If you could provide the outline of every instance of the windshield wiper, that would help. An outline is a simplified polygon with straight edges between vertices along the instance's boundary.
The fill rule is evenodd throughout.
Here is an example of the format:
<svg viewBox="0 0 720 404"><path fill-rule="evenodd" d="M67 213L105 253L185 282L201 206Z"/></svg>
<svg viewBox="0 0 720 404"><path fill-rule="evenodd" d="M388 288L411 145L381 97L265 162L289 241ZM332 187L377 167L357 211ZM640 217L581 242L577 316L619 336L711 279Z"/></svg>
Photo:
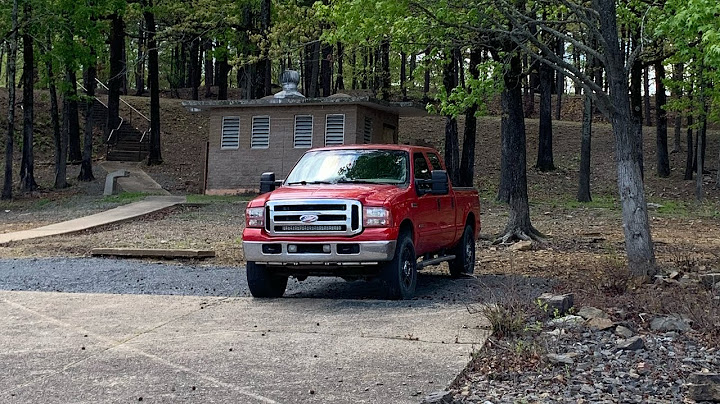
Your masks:
<svg viewBox="0 0 720 404"><path fill-rule="evenodd" d="M375 181L370 180L354 179L341 179L336 182L338 183L345 183L364 184L377 184L377 182Z"/></svg>
<svg viewBox="0 0 720 404"><path fill-rule="evenodd" d="M302 180L304 181L289 182L287 185L299 185L318 184L332 184L332 182L326 181L306 181Z"/></svg>

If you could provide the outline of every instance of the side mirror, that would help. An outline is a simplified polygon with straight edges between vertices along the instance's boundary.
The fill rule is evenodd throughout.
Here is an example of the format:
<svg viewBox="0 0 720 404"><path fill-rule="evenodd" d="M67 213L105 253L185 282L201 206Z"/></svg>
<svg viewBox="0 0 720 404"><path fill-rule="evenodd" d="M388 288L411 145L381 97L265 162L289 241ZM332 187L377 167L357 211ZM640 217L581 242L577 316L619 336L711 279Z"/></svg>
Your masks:
<svg viewBox="0 0 720 404"><path fill-rule="evenodd" d="M449 190L448 178L446 170L432 170L431 185L431 193L437 195L443 195L448 194Z"/></svg>
<svg viewBox="0 0 720 404"><path fill-rule="evenodd" d="M260 185L260 193L262 194L273 191L275 189L276 185L275 175L274 172L268 172L261 174Z"/></svg>

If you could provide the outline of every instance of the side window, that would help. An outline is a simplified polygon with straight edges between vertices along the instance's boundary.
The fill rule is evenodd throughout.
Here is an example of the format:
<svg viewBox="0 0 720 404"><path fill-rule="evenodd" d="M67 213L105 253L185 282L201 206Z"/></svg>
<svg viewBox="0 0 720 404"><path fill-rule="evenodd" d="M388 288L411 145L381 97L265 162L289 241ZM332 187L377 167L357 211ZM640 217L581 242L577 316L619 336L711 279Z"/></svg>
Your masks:
<svg viewBox="0 0 720 404"><path fill-rule="evenodd" d="M441 170L442 168L442 164L441 166L440 160L437 154L433 153L428 153L428 158L432 167L432 170Z"/></svg>
<svg viewBox="0 0 720 404"><path fill-rule="evenodd" d="M414 170L415 179L428 180L432 178L432 176L426 160L422 153L414 153L413 157L414 163ZM422 184L417 187L424 190L429 190L432 186L429 184Z"/></svg>

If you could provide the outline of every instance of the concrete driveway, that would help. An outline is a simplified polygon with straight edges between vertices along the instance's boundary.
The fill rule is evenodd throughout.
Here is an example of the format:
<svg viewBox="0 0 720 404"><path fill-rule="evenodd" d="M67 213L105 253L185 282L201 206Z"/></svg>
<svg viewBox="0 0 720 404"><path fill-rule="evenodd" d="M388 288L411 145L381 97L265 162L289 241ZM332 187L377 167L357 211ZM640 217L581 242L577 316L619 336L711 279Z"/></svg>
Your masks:
<svg viewBox="0 0 720 404"><path fill-rule="evenodd" d="M419 300L394 302L371 299L381 293L379 285L371 282L347 282L332 278L290 283L286 299L264 300L248 298L243 272L235 268L170 265L99 259L51 259L47 260L0 260L0 318L4 319L0 332L0 402L23 403L168 402L298 403L419 403L425 394L444 389L465 366L472 351L484 342L483 320L469 304L481 289L476 279L452 280L445 276L427 275L419 277Z"/></svg>

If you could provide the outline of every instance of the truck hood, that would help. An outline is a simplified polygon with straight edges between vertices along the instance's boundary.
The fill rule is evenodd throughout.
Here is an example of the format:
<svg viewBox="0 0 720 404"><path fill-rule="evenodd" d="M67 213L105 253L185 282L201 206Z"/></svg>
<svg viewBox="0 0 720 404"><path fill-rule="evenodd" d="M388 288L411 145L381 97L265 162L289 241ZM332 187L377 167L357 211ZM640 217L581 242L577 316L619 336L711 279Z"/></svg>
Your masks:
<svg viewBox="0 0 720 404"><path fill-rule="evenodd" d="M390 199L407 191L407 187L400 187L393 185L371 184L322 184L320 185L312 185L284 186L277 189L270 193L262 195L252 202L255 206L264 204L267 201L289 200L300 199L348 199L357 200L364 205L377 206L382 205Z"/></svg>

